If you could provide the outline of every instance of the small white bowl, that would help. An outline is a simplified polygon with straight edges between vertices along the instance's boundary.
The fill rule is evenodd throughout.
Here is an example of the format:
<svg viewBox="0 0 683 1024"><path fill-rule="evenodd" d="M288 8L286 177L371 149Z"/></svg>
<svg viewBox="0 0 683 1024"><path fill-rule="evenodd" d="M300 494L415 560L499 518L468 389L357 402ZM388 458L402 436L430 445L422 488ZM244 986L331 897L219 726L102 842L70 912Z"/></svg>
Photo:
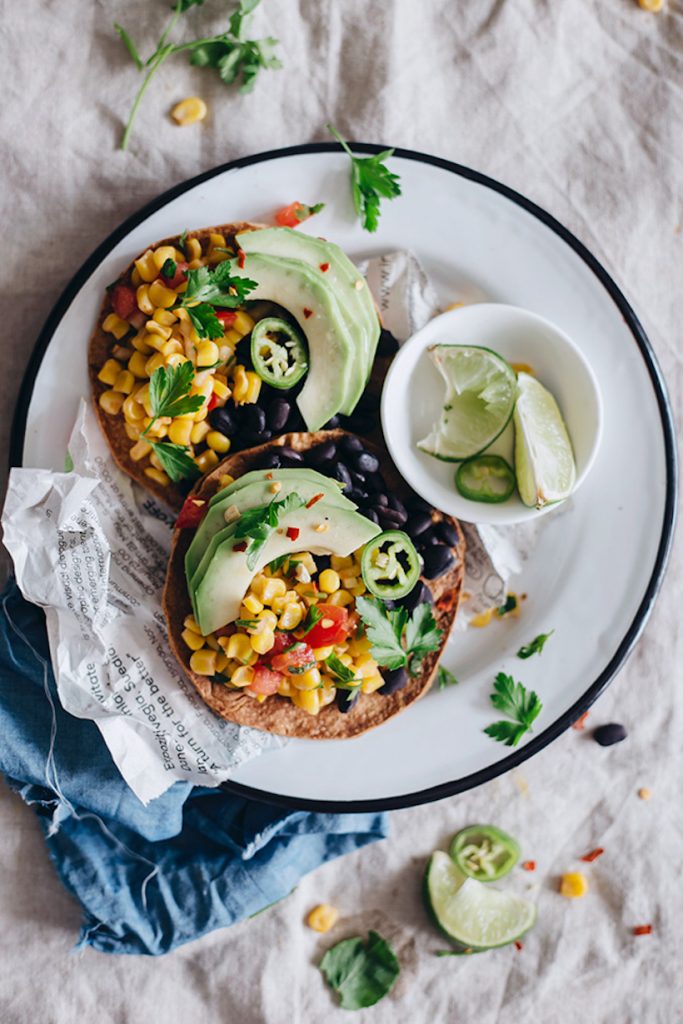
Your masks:
<svg viewBox="0 0 683 1024"><path fill-rule="evenodd" d="M384 437L395 464L409 485L433 506L464 521L504 525L537 519L561 505L550 505L541 510L524 506L516 492L504 503L490 504L468 500L455 489L454 475L459 463L441 461L419 450L416 443L427 435L438 416L444 393L444 381L425 350L435 344L475 345L490 348L512 363L528 364L557 400L573 444L577 473L574 491L582 484L594 460L602 434L602 402L594 374L581 351L560 329L542 317L521 308L505 304L485 303L461 307L434 318L402 345L387 374L382 393L381 414ZM513 427L511 423L487 451L504 456L513 466Z"/></svg>

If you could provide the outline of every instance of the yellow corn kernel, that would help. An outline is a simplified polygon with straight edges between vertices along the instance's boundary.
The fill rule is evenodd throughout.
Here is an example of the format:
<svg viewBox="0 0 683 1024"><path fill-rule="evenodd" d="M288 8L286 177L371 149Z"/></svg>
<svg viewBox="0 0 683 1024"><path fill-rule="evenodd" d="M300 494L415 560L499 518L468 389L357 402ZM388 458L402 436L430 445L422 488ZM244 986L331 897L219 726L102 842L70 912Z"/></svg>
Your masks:
<svg viewBox="0 0 683 1024"><path fill-rule="evenodd" d="M128 370L136 377L142 379L146 378L148 376L145 369L146 359L143 353L139 351L135 351L128 362Z"/></svg>
<svg viewBox="0 0 683 1024"><path fill-rule="evenodd" d="M134 349L145 355L149 355L153 350L151 346L148 342L152 338L146 331L142 330L132 339L131 343Z"/></svg>
<svg viewBox="0 0 683 1024"><path fill-rule="evenodd" d="M256 631L261 632L269 630L274 631L277 626L277 615L269 608L264 608L258 615L259 624Z"/></svg>
<svg viewBox="0 0 683 1024"><path fill-rule="evenodd" d="M111 390L107 390L100 395L99 402L100 407L106 412L111 415L116 415L120 412L125 397L122 393Z"/></svg>
<svg viewBox="0 0 683 1024"><path fill-rule="evenodd" d="M191 421L185 420L174 419L168 429L168 436L170 441L181 446L186 446L190 444L190 437L193 425Z"/></svg>
<svg viewBox="0 0 683 1024"><path fill-rule="evenodd" d="M136 425L125 422L124 427L127 437L131 440L136 441L140 438L141 434L141 426L136 426Z"/></svg>
<svg viewBox="0 0 683 1024"><path fill-rule="evenodd" d="M185 617L183 624L184 628L189 630L201 636L201 630L195 619L193 615L189 614Z"/></svg>
<svg viewBox="0 0 683 1024"><path fill-rule="evenodd" d="M663 0L638 0L640 7L649 12L656 13L661 11L663 7Z"/></svg>
<svg viewBox="0 0 683 1024"><path fill-rule="evenodd" d="M334 594L340 587L340 578L337 572L332 569L325 569L320 574L318 582L320 589L327 594Z"/></svg>
<svg viewBox="0 0 683 1024"><path fill-rule="evenodd" d="M170 479L166 473L153 467L147 467L144 472L146 476L162 486L166 486L170 483Z"/></svg>
<svg viewBox="0 0 683 1024"><path fill-rule="evenodd" d="M265 579L260 592L260 597L264 604L270 604L272 599L277 596L283 596L287 591L287 587L285 581L279 578Z"/></svg>
<svg viewBox="0 0 683 1024"><path fill-rule="evenodd" d="M367 694L372 693L379 689L384 685L385 681L382 675L376 669L373 674L363 680L361 687L362 692Z"/></svg>
<svg viewBox="0 0 683 1024"><path fill-rule="evenodd" d="M197 368L213 366L219 360L219 349L215 342L210 340L202 340L197 347L196 364ZM213 390L213 383L210 388Z"/></svg>
<svg viewBox="0 0 683 1024"><path fill-rule="evenodd" d="M150 457L150 464L154 467L159 470L163 470L164 468L163 464L157 455L156 451L152 450Z"/></svg>
<svg viewBox="0 0 683 1024"><path fill-rule="evenodd" d="M242 336L251 332L254 326L255 322L249 314L241 310L236 312L236 316L232 327Z"/></svg>
<svg viewBox="0 0 683 1024"><path fill-rule="evenodd" d="M291 695L291 700L299 707L303 710L312 715L317 715L320 708L320 702L319 691L315 689L307 690L293 689Z"/></svg>
<svg viewBox="0 0 683 1024"><path fill-rule="evenodd" d="M156 370L165 365L164 357L158 352L145 361L145 372L147 376L151 377Z"/></svg>
<svg viewBox="0 0 683 1024"><path fill-rule="evenodd" d="M120 363L113 359L108 359L104 364L98 375L98 380L112 387L114 384L122 368Z"/></svg>
<svg viewBox="0 0 683 1024"><path fill-rule="evenodd" d="M176 367L184 363L189 361L186 356L180 353L174 353L166 357L165 361L167 366Z"/></svg>
<svg viewBox="0 0 683 1024"><path fill-rule="evenodd" d="M118 340L122 339L130 329L130 324L125 320L121 318L115 313L110 313L105 319L102 324L103 331L112 334Z"/></svg>
<svg viewBox="0 0 683 1024"><path fill-rule="evenodd" d="M320 705L322 707L327 705L333 702L335 698L337 690L332 681L324 682L323 687L318 691L319 695Z"/></svg>
<svg viewBox="0 0 683 1024"><path fill-rule="evenodd" d="M246 394L243 400L244 404L253 404L257 402L259 397L262 384L262 380L255 372L247 371L246 376L248 384Z"/></svg>
<svg viewBox="0 0 683 1024"><path fill-rule="evenodd" d="M135 380L132 373L127 370L121 370L114 383L113 388L115 391L120 392L125 395L129 395L132 391L135 384Z"/></svg>
<svg viewBox="0 0 683 1024"><path fill-rule="evenodd" d="M151 336L146 339L148 344L160 350L161 344L169 339L172 333L172 329L170 326L161 324L155 319L146 320L145 328L146 332ZM155 334L158 340L153 337Z"/></svg>
<svg viewBox="0 0 683 1024"><path fill-rule="evenodd" d="M256 615L264 610L264 606L255 593L249 592L243 600L242 605L245 610L246 608L247 616Z"/></svg>
<svg viewBox="0 0 683 1024"><path fill-rule="evenodd" d="M231 474L223 474L220 478L219 482L219 486L221 489L226 488L231 484L234 483L235 479ZM196 426L200 426L204 424L199 424Z"/></svg>
<svg viewBox="0 0 683 1024"><path fill-rule="evenodd" d="M225 454L230 450L231 444L230 439L218 431L212 430L206 436L206 442L209 447L220 454Z"/></svg>
<svg viewBox="0 0 683 1024"><path fill-rule="evenodd" d="M362 579L359 579L358 585L349 589L354 598L362 596L366 593L366 588L364 583Z"/></svg>
<svg viewBox="0 0 683 1024"><path fill-rule="evenodd" d="M176 249L172 246L169 245L165 246L160 246L152 252L152 259L157 270L160 272L168 259L176 260Z"/></svg>
<svg viewBox="0 0 683 1024"><path fill-rule="evenodd" d="M483 628L489 625L492 619L495 609L494 607L489 609L472 617L469 622L469 625L478 628Z"/></svg>
<svg viewBox="0 0 683 1024"><path fill-rule="evenodd" d="M153 331L146 334L147 342L148 346L152 353L159 353L166 342L166 340L163 336ZM152 320L147 322L152 323Z"/></svg>
<svg viewBox="0 0 683 1024"><path fill-rule="evenodd" d="M122 362L127 362L127 361L133 353L128 347L116 344L112 348L112 356L116 359Z"/></svg>
<svg viewBox="0 0 683 1024"><path fill-rule="evenodd" d="M241 364L237 364L234 369L233 374L233 398L235 402L243 402L248 390L249 384L245 367Z"/></svg>
<svg viewBox="0 0 683 1024"><path fill-rule="evenodd" d="M370 653L371 644L366 635L349 641L347 649L350 655L355 658Z"/></svg>
<svg viewBox="0 0 683 1024"><path fill-rule="evenodd" d="M204 638L199 634L188 629L184 629L181 634L181 636L186 645L193 651L198 651L204 647Z"/></svg>
<svg viewBox="0 0 683 1024"><path fill-rule="evenodd" d="M206 644L212 649L217 652L220 652L220 647L217 639L212 635L210 635L205 638L206 640Z"/></svg>
<svg viewBox="0 0 683 1024"><path fill-rule="evenodd" d="M242 687L249 686L253 680L254 672L252 668L246 665L241 665L235 669L230 678L231 683L235 686ZM253 658L256 659L256 653L252 652Z"/></svg>
<svg viewBox="0 0 683 1024"><path fill-rule="evenodd" d="M332 568L338 571L342 569L346 569L352 567L354 563L353 556L343 556L331 555L331 564Z"/></svg>
<svg viewBox="0 0 683 1024"><path fill-rule="evenodd" d="M163 326L167 326L171 327L177 322L177 317L175 313L170 310L161 308L157 308L153 315L153 320Z"/></svg>
<svg viewBox="0 0 683 1024"><path fill-rule="evenodd" d="M560 894L567 898L574 899L583 897L588 891L588 883L585 876L580 872L569 872L562 875L560 886Z"/></svg>
<svg viewBox="0 0 683 1024"><path fill-rule="evenodd" d="M256 653L262 655L271 650L275 642L274 633L270 631L265 631L251 635L250 640L251 646Z"/></svg>
<svg viewBox="0 0 683 1024"><path fill-rule="evenodd" d="M309 927L317 932L324 933L328 932L337 922L339 915L338 910L333 906L326 904L320 904L311 910L306 920Z"/></svg>
<svg viewBox="0 0 683 1024"><path fill-rule="evenodd" d="M215 451L208 449L195 458L195 463L202 474L207 473L217 465L219 461L219 458Z"/></svg>
<svg viewBox="0 0 683 1024"><path fill-rule="evenodd" d="M214 676L216 669L216 660L217 656L214 650L204 648L193 653L190 659L190 667L192 671L200 675L207 676Z"/></svg>
<svg viewBox="0 0 683 1024"><path fill-rule="evenodd" d="M153 258L153 254L151 250L147 250L139 259L135 260L135 267L142 282L152 282L157 276L157 268Z"/></svg>
<svg viewBox="0 0 683 1024"><path fill-rule="evenodd" d="M167 365L171 365L171 358L183 353L182 344L179 340L171 338L165 342L159 350L163 356Z"/></svg>
<svg viewBox="0 0 683 1024"><path fill-rule="evenodd" d="M296 559L311 575L315 574L317 570L317 566L311 553L307 551L305 551L296 554Z"/></svg>
<svg viewBox="0 0 683 1024"><path fill-rule="evenodd" d="M139 309L148 316L152 316L155 308L149 297L149 287L146 283L139 286L136 292L136 298Z"/></svg>
<svg viewBox="0 0 683 1024"><path fill-rule="evenodd" d="M205 102L201 98L193 96L185 99L177 103L171 110L171 116L176 123L180 126L186 126L203 120L207 114L207 107Z"/></svg>
<svg viewBox="0 0 683 1024"><path fill-rule="evenodd" d="M303 609L299 603L289 603L282 612L278 621L278 625L281 630L290 631L295 629L300 625L303 618Z"/></svg>
<svg viewBox="0 0 683 1024"><path fill-rule="evenodd" d="M295 688L299 690L313 690L320 686L321 682L321 674L316 666L303 673L292 676L292 683Z"/></svg>
<svg viewBox="0 0 683 1024"><path fill-rule="evenodd" d="M214 247L226 247L226 240L224 235L216 232L211 232L209 235L209 246L213 248Z"/></svg>
<svg viewBox="0 0 683 1024"><path fill-rule="evenodd" d="M213 392L219 400L223 400L229 398L231 393L231 390L222 378L215 376L213 380Z"/></svg>
<svg viewBox="0 0 683 1024"><path fill-rule="evenodd" d="M259 573L252 579L251 586L251 591L257 595L262 601L262 594L263 588L268 579L263 573ZM226 486L223 483L222 486Z"/></svg>
<svg viewBox="0 0 683 1024"><path fill-rule="evenodd" d="M344 607L350 605L354 600L353 596L348 591L340 589L328 597L328 603L337 606Z"/></svg>
<svg viewBox="0 0 683 1024"><path fill-rule="evenodd" d="M279 695L289 697L292 695L293 689L290 679L285 676L284 675L280 683L277 691Z"/></svg>
<svg viewBox="0 0 683 1024"><path fill-rule="evenodd" d="M240 633L236 633L229 637L227 646L223 645L227 657L235 659L243 664L251 664L256 659L256 655L251 646L250 639L246 634Z"/></svg>
<svg viewBox="0 0 683 1024"><path fill-rule="evenodd" d="M209 425L205 421L192 424L191 436L190 438L192 444L198 444L203 441L210 431ZM225 486L223 483L221 486Z"/></svg>
<svg viewBox="0 0 683 1024"><path fill-rule="evenodd" d="M127 421L135 425L140 424L145 417L145 411L144 407L138 400L135 394L129 394L126 398L123 404L123 409L124 415Z"/></svg>
<svg viewBox="0 0 683 1024"><path fill-rule="evenodd" d="M229 663L228 658L220 651L218 651L216 657L216 673L225 673Z"/></svg>
<svg viewBox="0 0 683 1024"><path fill-rule="evenodd" d="M141 438L130 448L129 455L132 460L136 462L141 460L149 454L151 450L151 447L148 442Z"/></svg>
<svg viewBox="0 0 683 1024"><path fill-rule="evenodd" d="M186 258L190 261L192 261L200 258L202 254L202 250L200 241L196 237L186 238L184 246Z"/></svg>
<svg viewBox="0 0 683 1024"><path fill-rule="evenodd" d="M238 343L241 339L242 335L241 335L233 329L231 327L224 335L224 341L227 345L233 349Z"/></svg>
<svg viewBox="0 0 683 1024"><path fill-rule="evenodd" d="M316 661L321 662L326 660L330 655L334 653L334 646L332 645L326 646L313 649L313 653Z"/></svg>

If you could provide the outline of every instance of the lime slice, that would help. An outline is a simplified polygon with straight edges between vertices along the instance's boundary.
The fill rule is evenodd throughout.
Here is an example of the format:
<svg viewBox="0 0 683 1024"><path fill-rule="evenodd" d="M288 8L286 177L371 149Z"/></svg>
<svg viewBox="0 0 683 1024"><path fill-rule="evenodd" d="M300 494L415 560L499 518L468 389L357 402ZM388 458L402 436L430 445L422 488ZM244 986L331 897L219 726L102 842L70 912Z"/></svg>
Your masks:
<svg viewBox="0 0 683 1024"><path fill-rule="evenodd" d="M506 427L512 414L517 392L515 371L500 355L484 347L448 345L434 345L428 349L431 358L447 383L440 416L430 434L417 444L419 448L432 456L448 461L459 461L477 455L489 446Z"/></svg>
<svg viewBox="0 0 683 1024"><path fill-rule="evenodd" d="M515 433L515 467L519 494L525 505L542 509L545 505L565 500L572 491L576 477L576 469L571 442L559 408L553 395L535 378L525 373L520 373L518 377L519 393L514 415Z"/></svg>
<svg viewBox="0 0 683 1024"><path fill-rule="evenodd" d="M496 948L517 940L534 925L536 913L534 904L515 894L494 889L491 885L465 876L445 852L437 850L432 855L425 875L425 894L430 909L439 927L453 942L466 949L481 950Z"/></svg>

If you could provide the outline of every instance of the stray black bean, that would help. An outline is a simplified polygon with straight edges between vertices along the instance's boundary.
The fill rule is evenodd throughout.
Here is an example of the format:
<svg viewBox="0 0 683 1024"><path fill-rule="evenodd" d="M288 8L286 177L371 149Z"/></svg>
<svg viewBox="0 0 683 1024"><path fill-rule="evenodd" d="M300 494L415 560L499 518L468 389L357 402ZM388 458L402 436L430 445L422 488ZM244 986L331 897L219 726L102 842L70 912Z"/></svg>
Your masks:
<svg viewBox="0 0 683 1024"><path fill-rule="evenodd" d="M379 521L383 528L388 530L397 529L402 525L402 520L399 513L392 509L385 506L378 506L377 510Z"/></svg>
<svg viewBox="0 0 683 1024"><path fill-rule="evenodd" d="M266 427L266 415L264 409L254 404L250 404L244 407L243 418L243 428L246 433L262 432Z"/></svg>
<svg viewBox="0 0 683 1024"><path fill-rule="evenodd" d="M596 742L603 747L610 746L623 741L627 738L627 731L623 725L618 723L609 723L596 728L593 732L593 737Z"/></svg>
<svg viewBox="0 0 683 1024"><path fill-rule="evenodd" d="M429 579L434 579L439 577L445 573L453 564L455 560L452 551L445 545L438 544L425 548L422 554L424 575Z"/></svg>
<svg viewBox="0 0 683 1024"><path fill-rule="evenodd" d="M433 506L418 495L414 494L409 498L408 504L411 510L420 511L431 513L433 510Z"/></svg>
<svg viewBox="0 0 683 1024"><path fill-rule="evenodd" d="M442 541L452 547L456 546L459 542L460 537L457 528L447 521L443 520L436 524L435 531Z"/></svg>
<svg viewBox="0 0 683 1024"><path fill-rule="evenodd" d="M344 485L344 490L351 488L352 482L350 473L344 462L338 461L334 463L332 470L332 475Z"/></svg>
<svg viewBox="0 0 683 1024"><path fill-rule="evenodd" d="M416 538L431 528L432 524L431 516L425 511L411 514L410 518L406 524L406 531L412 538Z"/></svg>
<svg viewBox="0 0 683 1024"><path fill-rule="evenodd" d="M324 424L323 429L334 429L340 426L340 417L335 415L329 420Z"/></svg>
<svg viewBox="0 0 683 1024"><path fill-rule="evenodd" d="M211 427L228 437L232 437L236 433L238 426L238 418L235 413L226 407L213 408L208 417Z"/></svg>
<svg viewBox="0 0 683 1024"><path fill-rule="evenodd" d="M382 674L385 681L384 685L380 688L379 692L384 695L388 695L396 692L404 688L409 679L408 674L404 668L400 668L395 670L384 670Z"/></svg>
<svg viewBox="0 0 683 1024"><path fill-rule="evenodd" d="M357 454L354 461L355 467L360 473L376 473L379 469L379 461L377 457L369 452L365 451L362 451Z"/></svg>
<svg viewBox="0 0 683 1024"><path fill-rule="evenodd" d="M299 452L287 446L284 446L279 449L283 464L286 462L296 465L301 465L304 461L303 455Z"/></svg>
<svg viewBox="0 0 683 1024"><path fill-rule="evenodd" d="M331 462L336 458L337 452L337 446L332 440L318 445L307 453L307 462L314 467L320 467L327 463Z"/></svg>
<svg viewBox="0 0 683 1024"><path fill-rule="evenodd" d="M379 524L379 520L377 512L374 509L371 508L363 510L363 514L364 516L376 524Z"/></svg>
<svg viewBox="0 0 683 1024"><path fill-rule="evenodd" d="M280 468L282 464L279 452L275 451L264 454L261 464L262 468L271 469L276 468Z"/></svg>
<svg viewBox="0 0 683 1024"><path fill-rule="evenodd" d="M385 507L389 505L388 499L386 494L382 493L378 493L374 495L374 504L379 507Z"/></svg>
<svg viewBox="0 0 683 1024"><path fill-rule="evenodd" d="M369 497L367 493L359 488L353 487L349 489L345 489L345 496L359 505L363 505Z"/></svg>
<svg viewBox="0 0 683 1024"><path fill-rule="evenodd" d="M352 693L347 690L337 690L335 697L336 704L340 712L347 713L351 711L356 705L360 697L360 689Z"/></svg>
<svg viewBox="0 0 683 1024"><path fill-rule="evenodd" d="M346 435L340 439L339 443L344 452L349 454L358 452L363 450L363 446L362 442L359 438L352 435Z"/></svg>
<svg viewBox="0 0 683 1024"><path fill-rule="evenodd" d="M418 605L425 603L433 604L434 599L431 590L421 579L415 586L412 591L398 602L411 613Z"/></svg>
<svg viewBox="0 0 683 1024"><path fill-rule="evenodd" d="M291 405L286 399L279 397L271 402L268 408L267 415L267 423L269 428L275 432L279 432L283 430L291 412Z"/></svg>

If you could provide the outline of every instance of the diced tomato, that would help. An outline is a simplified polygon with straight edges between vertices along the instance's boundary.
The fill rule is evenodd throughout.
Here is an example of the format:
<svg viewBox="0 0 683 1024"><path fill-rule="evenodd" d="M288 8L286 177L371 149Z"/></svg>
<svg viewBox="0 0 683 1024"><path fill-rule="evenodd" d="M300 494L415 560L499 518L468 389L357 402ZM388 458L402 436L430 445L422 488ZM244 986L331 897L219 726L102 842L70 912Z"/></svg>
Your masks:
<svg viewBox="0 0 683 1024"><path fill-rule="evenodd" d="M234 547L231 549L235 552L242 552L246 551L247 547L247 541L241 541L232 546Z"/></svg>
<svg viewBox="0 0 683 1024"><path fill-rule="evenodd" d="M113 309L117 316L125 320L129 319L137 309L136 293L132 286L127 285L123 283L119 283L114 286L110 293L110 299Z"/></svg>
<svg viewBox="0 0 683 1024"><path fill-rule="evenodd" d="M176 267L174 275L172 278L167 278L162 275L160 279L162 284L171 289L176 289L187 280L188 262L181 261L176 263Z"/></svg>
<svg viewBox="0 0 683 1024"><path fill-rule="evenodd" d="M307 212L308 208L303 204L297 201L284 207L277 212L275 218L277 223L281 226L293 228L297 226L311 214Z"/></svg>
<svg viewBox="0 0 683 1024"><path fill-rule="evenodd" d="M237 315L235 311L218 309L215 311L218 319L223 327L226 328L233 326Z"/></svg>
<svg viewBox="0 0 683 1024"><path fill-rule="evenodd" d="M285 632L276 631L274 637L274 645L268 653L267 657L270 659L279 654L287 647L289 647L296 642L292 634Z"/></svg>
<svg viewBox="0 0 683 1024"><path fill-rule="evenodd" d="M322 617L306 635L306 642L313 647L323 647L343 642L349 634L349 616L346 608L328 604L319 604L315 607L321 613Z"/></svg>
<svg viewBox="0 0 683 1024"><path fill-rule="evenodd" d="M294 646L289 650L285 650L270 658L270 665L275 671L290 674L299 674L306 669L315 665L315 658L312 648L308 643L300 642L295 642Z"/></svg>
<svg viewBox="0 0 683 1024"><path fill-rule="evenodd" d="M175 523L176 528L196 528L202 520L208 508L206 501L189 496L185 501Z"/></svg>
<svg viewBox="0 0 683 1024"><path fill-rule="evenodd" d="M306 319L310 318L313 314L313 312L311 309L304 307L303 312L304 318Z"/></svg>
<svg viewBox="0 0 683 1024"><path fill-rule="evenodd" d="M212 411L216 406L218 402L218 396L214 393L212 393L207 406L207 412Z"/></svg>
<svg viewBox="0 0 683 1024"><path fill-rule="evenodd" d="M262 695L271 695L277 692L284 677L281 672L275 671L268 667L265 663L257 662L254 671L253 679L248 688L251 692Z"/></svg>
<svg viewBox="0 0 683 1024"><path fill-rule="evenodd" d="M300 533L300 528L296 527L288 527L286 532L287 538L293 541L296 541Z"/></svg>

